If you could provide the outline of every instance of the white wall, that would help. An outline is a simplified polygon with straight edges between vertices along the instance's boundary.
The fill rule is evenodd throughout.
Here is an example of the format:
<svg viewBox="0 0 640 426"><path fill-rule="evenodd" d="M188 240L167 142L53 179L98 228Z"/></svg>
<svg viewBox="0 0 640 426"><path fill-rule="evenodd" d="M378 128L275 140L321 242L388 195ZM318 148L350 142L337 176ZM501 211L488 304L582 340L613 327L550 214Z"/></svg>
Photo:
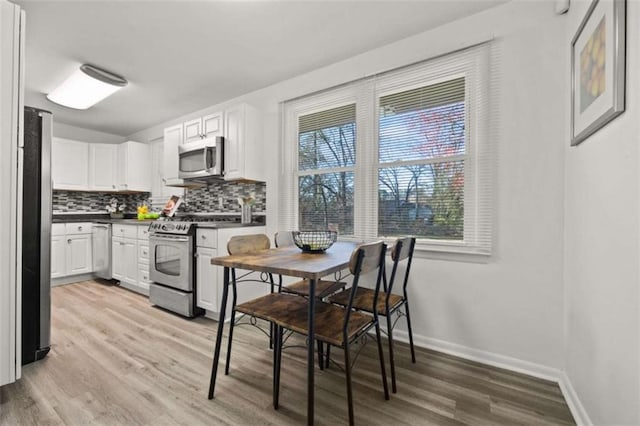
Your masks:
<svg viewBox="0 0 640 426"><path fill-rule="evenodd" d="M566 372L576 393L594 424L640 424L640 286L639 271L640 211L639 207L640 191L638 167L640 162L639 138L640 86L638 79L640 68L638 46L640 42L640 3L629 0L627 26L627 95L626 112L575 148L565 144L566 167L565 266L567 292L566 331ZM588 8L589 1L572 2L565 40L567 47Z"/></svg>
<svg viewBox="0 0 640 426"><path fill-rule="evenodd" d="M275 232L278 212L277 187L280 138L280 102L375 73L409 64L483 39L493 34L501 55L502 90L500 94L502 119L500 128L498 201L495 255L485 264L423 259L416 260L410 285L413 307L414 332L421 342L481 356L500 354L495 359L542 373L562 368L563 359L562 323L563 315L563 163L566 84L563 74L567 58L564 41L566 18L553 15L553 3L519 2L508 4L332 65L135 134L129 138L145 141L160 137L163 127L242 101L260 108L264 122L264 159L271 166L267 187L269 233Z"/></svg>
<svg viewBox="0 0 640 426"><path fill-rule="evenodd" d="M57 122L54 115L53 120L53 136L63 138L82 141L92 143L120 143L126 140L123 136L92 130Z"/></svg>

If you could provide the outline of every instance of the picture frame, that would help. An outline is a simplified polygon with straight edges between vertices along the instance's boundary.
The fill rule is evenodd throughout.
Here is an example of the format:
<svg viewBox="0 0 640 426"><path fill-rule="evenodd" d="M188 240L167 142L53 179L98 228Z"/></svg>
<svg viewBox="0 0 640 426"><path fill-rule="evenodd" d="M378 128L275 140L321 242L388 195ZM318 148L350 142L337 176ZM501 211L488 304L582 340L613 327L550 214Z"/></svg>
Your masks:
<svg viewBox="0 0 640 426"><path fill-rule="evenodd" d="M626 62L626 0L593 0L574 37L571 42L571 77L572 81L571 100L571 146L578 145L619 115L625 110Z"/></svg>

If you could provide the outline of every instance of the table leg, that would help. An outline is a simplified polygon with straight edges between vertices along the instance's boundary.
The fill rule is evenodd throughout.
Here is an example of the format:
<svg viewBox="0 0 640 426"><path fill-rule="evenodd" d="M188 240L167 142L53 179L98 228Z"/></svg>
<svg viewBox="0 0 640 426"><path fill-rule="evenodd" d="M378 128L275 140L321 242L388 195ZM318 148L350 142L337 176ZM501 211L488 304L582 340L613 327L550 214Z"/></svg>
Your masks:
<svg viewBox="0 0 640 426"><path fill-rule="evenodd" d="M309 293L308 322L308 404L308 424L313 426L314 422L314 354L314 346L315 342L314 331L315 301L316 279L310 279Z"/></svg>
<svg viewBox="0 0 640 426"><path fill-rule="evenodd" d="M224 267L223 291L222 296L216 341L214 352L214 356L211 375L208 399L213 399L220 353L222 342L223 331L228 294L229 280L229 267Z"/></svg>

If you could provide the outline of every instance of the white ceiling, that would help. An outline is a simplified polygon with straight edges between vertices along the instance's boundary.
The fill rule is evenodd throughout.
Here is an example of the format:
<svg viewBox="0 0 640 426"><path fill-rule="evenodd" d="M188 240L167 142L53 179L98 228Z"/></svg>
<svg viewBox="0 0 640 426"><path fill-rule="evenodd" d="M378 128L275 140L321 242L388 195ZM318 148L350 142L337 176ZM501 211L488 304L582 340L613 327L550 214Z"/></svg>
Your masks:
<svg viewBox="0 0 640 426"><path fill-rule="evenodd" d="M25 104L53 111L55 121L124 136L168 120L206 107L424 31L497 5L506 0L378 1L179 1L45 1L15 0L27 12ZM127 87L88 110L79 111L57 106L44 97L82 63L90 63L125 77L130 82Z"/></svg>

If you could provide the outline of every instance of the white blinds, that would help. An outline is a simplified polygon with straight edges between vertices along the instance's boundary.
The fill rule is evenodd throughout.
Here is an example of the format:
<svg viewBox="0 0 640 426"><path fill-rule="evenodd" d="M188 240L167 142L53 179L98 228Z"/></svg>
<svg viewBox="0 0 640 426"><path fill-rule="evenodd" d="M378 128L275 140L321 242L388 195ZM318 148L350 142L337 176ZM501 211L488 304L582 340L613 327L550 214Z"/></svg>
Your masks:
<svg viewBox="0 0 640 426"><path fill-rule="evenodd" d="M491 49L490 44L484 44L398 70L382 74L335 89L284 104L284 126L283 165L281 179L281 228L296 229L310 226L321 228L331 223L340 227L340 234L367 240L411 234L419 237L419 248L489 254L491 250L494 178L496 162L491 133L496 117L489 113L490 103Z"/></svg>

